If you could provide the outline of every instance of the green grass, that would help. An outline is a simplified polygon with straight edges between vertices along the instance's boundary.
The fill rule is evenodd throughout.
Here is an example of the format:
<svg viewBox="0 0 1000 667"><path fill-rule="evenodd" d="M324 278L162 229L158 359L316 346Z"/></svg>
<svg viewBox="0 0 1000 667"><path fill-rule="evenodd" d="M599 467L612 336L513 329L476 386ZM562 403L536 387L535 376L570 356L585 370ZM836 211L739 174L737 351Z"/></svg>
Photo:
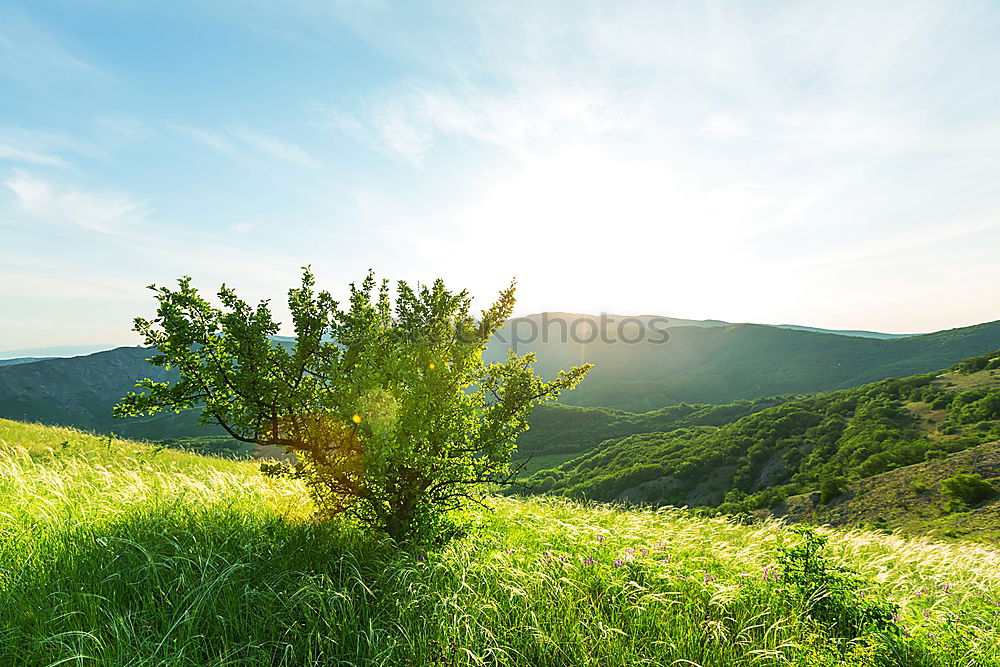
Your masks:
<svg viewBox="0 0 1000 667"><path fill-rule="evenodd" d="M739 525L674 509L630 510L550 498L496 498L467 516L478 527L440 547L401 549L345 523L314 523L305 490L295 482L262 478L252 463L212 459L59 429L0 421L0 664L5 665L666 665L876 665L1000 665L1000 551L983 546L948 544L859 531L831 532L828 551L833 561L855 568L868 582L864 593L898 603L902 636L893 640L875 636L848 645L775 593L781 583L762 577L775 565L777 547L794 539L781 522Z"/></svg>

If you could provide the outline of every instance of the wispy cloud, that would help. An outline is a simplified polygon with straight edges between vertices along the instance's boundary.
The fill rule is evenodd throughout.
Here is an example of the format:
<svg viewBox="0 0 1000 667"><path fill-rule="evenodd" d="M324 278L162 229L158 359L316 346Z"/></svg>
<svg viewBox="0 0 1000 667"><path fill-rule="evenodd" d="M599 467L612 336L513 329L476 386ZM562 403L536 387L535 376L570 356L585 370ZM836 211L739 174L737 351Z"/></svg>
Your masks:
<svg viewBox="0 0 1000 667"><path fill-rule="evenodd" d="M56 79L109 83L115 78L103 69L71 53L40 25L21 14L9 9L0 11L0 75L34 86Z"/></svg>
<svg viewBox="0 0 1000 667"><path fill-rule="evenodd" d="M0 142L0 160L6 160L14 162L26 163L47 166L63 167L67 164L62 158L55 154L38 152L28 149L20 148L6 143Z"/></svg>
<svg viewBox="0 0 1000 667"><path fill-rule="evenodd" d="M176 129L214 150L236 157L261 156L273 158L310 168L316 168L320 165L303 149L295 143L283 140L243 126L234 127L223 130L215 130L186 126L176 126Z"/></svg>
<svg viewBox="0 0 1000 667"><path fill-rule="evenodd" d="M57 254L69 284L77 273L118 277L105 267L122 258L121 277L140 285L187 271L210 282L240 276L264 296L289 278L303 261L327 262L338 279L372 264L421 279L438 274L478 291L496 276L520 275L523 307L657 312L777 321L825 321L843 328L882 326L885 293L903 299L897 280L919 299L983 314L996 302L996 262L988 253L1000 230L975 226L998 220L1000 10L988 0L914 0L908 3L715 3L518 0L496 3L293 0L281 4L259 0L176 5L178 21L162 22L163 1L126 13L88 3L16 2L23 14L0 9L0 84L15 102L0 133L0 266L11 276L9 257ZM154 23L166 49L185 49L174 70L133 54L133 42L105 41L93 22L97 16L138 35ZM223 55L216 39L184 43L187 20L241 38ZM59 234L69 240L43 244L55 224L116 234ZM948 282L939 279L937 254L952 262ZM958 320L935 307L941 325ZM914 321L899 329L932 328ZM851 304L870 302L870 315Z"/></svg>
<svg viewBox="0 0 1000 667"><path fill-rule="evenodd" d="M614 96L601 87L581 87L540 79L514 90L505 92L488 87L465 84L453 87L415 82L395 85L371 94L359 102L359 110L353 111L341 105L321 104L317 107L331 129L352 137L391 155L396 155L418 164L438 142L457 139L469 139L511 151L520 153L541 143L552 145L583 136L595 138L606 132L625 132L636 129L635 120L640 109L630 105L629 96Z"/></svg>
<svg viewBox="0 0 1000 667"><path fill-rule="evenodd" d="M0 126L0 161L5 161L51 167L71 167L73 159L80 157L106 160L108 156L107 150L94 142L80 139L61 132L41 131L13 125Z"/></svg>
<svg viewBox="0 0 1000 667"><path fill-rule="evenodd" d="M300 147L296 144L278 139L244 127L237 127L229 131L232 136L240 140L258 152L267 155L292 163L314 168L319 165Z"/></svg>
<svg viewBox="0 0 1000 667"><path fill-rule="evenodd" d="M67 224L106 234L121 234L127 226L143 220L148 213L147 205L124 194L110 191L95 191L61 186L16 170L3 184L13 194L15 210L35 221L53 224Z"/></svg>
<svg viewBox="0 0 1000 667"><path fill-rule="evenodd" d="M149 137L153 131L146 122L136 116L120 113L102 113L95 118L94 122L100 135L112 138L115 142L119 143L137 140Z"/></svg>

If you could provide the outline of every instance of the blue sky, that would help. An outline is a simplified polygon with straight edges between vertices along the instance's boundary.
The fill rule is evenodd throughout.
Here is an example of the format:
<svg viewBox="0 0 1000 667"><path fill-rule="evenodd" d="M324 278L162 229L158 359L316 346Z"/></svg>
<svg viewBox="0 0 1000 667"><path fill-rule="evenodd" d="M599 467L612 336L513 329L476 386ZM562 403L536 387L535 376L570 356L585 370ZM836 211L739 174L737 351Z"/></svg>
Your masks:
<svg viewBox="0 0 1000 667"><path fill-rule="evenodd" d="M71 1L6 2L0 9L0 350L62 344L132 343L131 317L151 311L145 285L189 274L206 289L227 281L249 298L281 298L305 263L335 292L370 268L389 278L444 279L486 298L517 276L521 314L546 310L660 315L908 332L956 327L1000 318L1000 10L996 3L434 2L418 3L328 0L184 2Z"/></svg>

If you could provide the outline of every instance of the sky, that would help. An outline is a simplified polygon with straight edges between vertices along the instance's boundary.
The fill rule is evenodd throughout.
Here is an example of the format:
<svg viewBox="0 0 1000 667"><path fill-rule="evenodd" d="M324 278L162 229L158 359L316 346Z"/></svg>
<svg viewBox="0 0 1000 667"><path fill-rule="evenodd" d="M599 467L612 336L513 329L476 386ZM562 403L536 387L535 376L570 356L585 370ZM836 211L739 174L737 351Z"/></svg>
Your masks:
<svg viewBox="0 0 1000 667"><path fill-rule="evenodd" d="M381 277L468 287L480 307L516 277L519 315L544 311L643 314L898 332L933 331L1000 319L1000 6L995 2L681 2L651 1L405 2L382 0L221 0L214 2L93 0L7 1L0 6L0 350L71 344L135 344L130 320L154 310L147 284L169 284L184 274L208 292L225 282L250 301L271 298L280 317L284 295L307 263L336 296L372 269Z"/></svg>

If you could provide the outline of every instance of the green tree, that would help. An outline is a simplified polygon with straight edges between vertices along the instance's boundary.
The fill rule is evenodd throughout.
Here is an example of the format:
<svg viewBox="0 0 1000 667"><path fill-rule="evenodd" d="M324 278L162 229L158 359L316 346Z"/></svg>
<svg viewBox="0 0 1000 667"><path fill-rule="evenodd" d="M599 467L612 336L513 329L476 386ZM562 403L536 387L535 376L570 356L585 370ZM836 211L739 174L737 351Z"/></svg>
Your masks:
<svg viewBox="0 0 1000 667"><path fill-rule="evenodd" d="M947 508L951 511L962 511L970 506L978 504L997 495L996 489L987 481L977 474L964 474L960 473L941 481L941 491L948 499Z"/></svg>
<svg viewBox="0 0 1000 667"><path fill-rule="evenodd" d="M829 505L830 501L844 493L849 488L850 482L846 477L840 476L829 476L820 480L820 502Z"/></svg>
<svg viewBox="0 0 1000 667"><path fill-rule="evenodd" d="M513 282L476 321L470 313L471 298L467 292L450 292L441 281L415 289L400 280L393 296L387 280L378 284L371 272L359 286L351 283L349 302L342 308L327 291L316 291L313 273L305 268L300 286L287 292L296 339L290 346L274 342L279 329L265 300L253 308L224 285L218 292L219 308L204 299L185 276L174 290L150 285L158 304L156 318L135 320L135 329L157 353L149 361L179 371L179 382L143 381L114 408L117 417L202 407L201 421L218 424L238 441L283 447L297 457L291 473L306 481L322 515L346 514L399 540L434 529L444 514L513 478L509 463L517 435L527 428L531 407L579 384L591 365L578 366L547 382L532 372L533 355L510 354L504 363L484 364L481 355L492 334L509 319L515 302Z"/></svg>

